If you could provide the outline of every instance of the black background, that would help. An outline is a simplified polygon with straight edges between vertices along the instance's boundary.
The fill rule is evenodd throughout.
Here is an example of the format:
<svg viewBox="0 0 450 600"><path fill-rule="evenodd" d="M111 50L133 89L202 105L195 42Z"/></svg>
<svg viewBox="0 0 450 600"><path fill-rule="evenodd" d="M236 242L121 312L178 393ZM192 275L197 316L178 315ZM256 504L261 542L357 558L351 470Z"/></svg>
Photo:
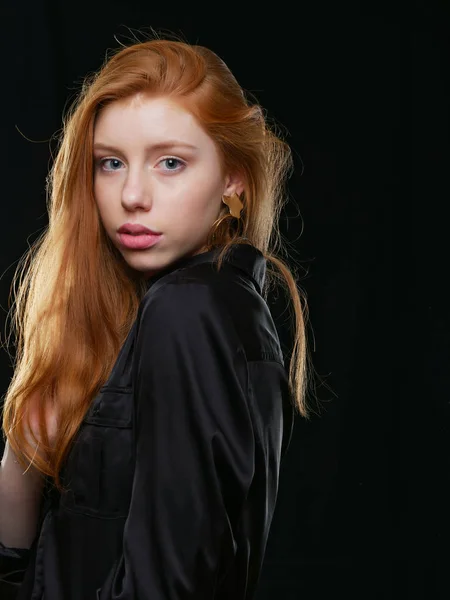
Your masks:
<svg viewBox="0 0 450 600"><path fill-rule="evenodd" d="M323 410L308 423L297 417L291 447L282 466L280 489L257 600L314 600L342 594L344 598L450 598L448 578L449 443L448 304L444 294L448 269L446 206L448 202L448 11L444 4L408 5L404 14L392 2L387 10L371 10L368 4L305 2L282 6L211 4L201 8L197 4L39 1L27 1L2 9L2 235L0 243L0 323L4 342L9 289L18 259L46 225L45 178L51 162L49 138L61 127L61 114L78 89L85 75L99 68L108 48L143 40L150 28L164 29L211 48L223 58L244 88L251 92L281 126L294 152L295 171L289 182L291 200L283 214L281 230L297 250L293 259L304 267L301 285L307 294L310 311L309 337L316 371L326 383L316 390ZM5 350L1 353L1 389L6 391L13 367ZM289 339L280 303L272 306L283 339Z"/></svg>

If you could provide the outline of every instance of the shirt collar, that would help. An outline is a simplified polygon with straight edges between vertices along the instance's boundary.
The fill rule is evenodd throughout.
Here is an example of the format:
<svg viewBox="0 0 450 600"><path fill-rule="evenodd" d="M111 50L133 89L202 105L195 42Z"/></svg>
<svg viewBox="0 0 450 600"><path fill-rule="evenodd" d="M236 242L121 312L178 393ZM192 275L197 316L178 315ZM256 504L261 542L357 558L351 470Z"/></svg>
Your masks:
<svg viewBox="0 0 450 600"><path fill-rule="evenodd" d="M245 243L234 243L229 249L224 257L224 261L241 270L252 280L260 294L262 293L266 271L266 260L261 251L251 244ZM158 279L167 274L174 271L207 262L213 262L219 255L221 248L214 248L212 250L191 256L183 257L179 259L147 280L148 288L152 286Z"/></svg>

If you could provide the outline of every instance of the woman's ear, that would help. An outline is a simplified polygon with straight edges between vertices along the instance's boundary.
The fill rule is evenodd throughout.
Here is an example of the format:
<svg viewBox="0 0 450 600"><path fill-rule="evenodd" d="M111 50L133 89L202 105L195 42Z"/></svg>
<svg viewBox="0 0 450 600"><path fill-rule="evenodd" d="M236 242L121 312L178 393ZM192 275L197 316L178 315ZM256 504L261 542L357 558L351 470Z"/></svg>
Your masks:
<svg viewBox="0 0 450 600"><path fill-rule="evenodd" d="M237 195L241 195L244 190L244 182L242 176L237 173L233 175L228 175L226 178L226 185L224 190L223 195L227 196L231 196L236 193Z"/></svg>

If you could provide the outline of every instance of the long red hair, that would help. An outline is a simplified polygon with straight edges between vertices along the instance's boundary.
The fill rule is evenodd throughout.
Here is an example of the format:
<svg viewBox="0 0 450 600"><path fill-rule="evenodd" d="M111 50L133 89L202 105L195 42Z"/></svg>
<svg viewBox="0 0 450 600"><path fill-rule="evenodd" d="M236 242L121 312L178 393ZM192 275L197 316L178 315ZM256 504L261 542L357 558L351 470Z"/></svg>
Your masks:
<svg viewBox="0 0 450 600"><path fill-rule="evenodd" d="M289 293L294 311L294 343L290 356L289 381L297 413L309 418L306 400L308 355L305 332L307 303L300 292L293 273L278 255L283 249L278 224L281 208L286 200L285 183L292 164L290 148L269 125L261 106L250 101L224 62L212 50L178 41L153 39L114 51L98 71L85 79L81 90L65 116L57 153L47 181L49 224L45 231L21 260L14 281L20 279L15 295L13 319L17 339L14 374L5 397L3 416L3 428L10 445L25 468L30 460L38 470L53 477L57 487L61 490L58 474L89 405L109 376L121 347L136 317L140 302L147 288L145 279L131 270L107 236L100 220L93 192L93 134L96 116L104 106L140 93L172 97L195 115L201 125L216 143L226 169L239 170L246 184L241 199L244 205L239 229L225 207L207 239L207 247L222 246L221 259L232 243L250 242L264 254L268 261L265 295L275 281L284 285ZM37 456L24 435L23 421L30 403L37 396L39 400L41 439L49 460ZM56 443L50 448L44 418L44 406L57 402L59 424Z"/></svg>

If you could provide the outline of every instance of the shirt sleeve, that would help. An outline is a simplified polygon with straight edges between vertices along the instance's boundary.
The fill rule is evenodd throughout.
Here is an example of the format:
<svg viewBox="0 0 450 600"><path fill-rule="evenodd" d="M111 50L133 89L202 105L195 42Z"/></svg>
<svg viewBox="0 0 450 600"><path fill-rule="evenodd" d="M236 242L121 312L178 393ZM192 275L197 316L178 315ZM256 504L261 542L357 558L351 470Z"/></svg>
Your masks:
<svg viewBox="0 0 450 600"><path fill-rule="evenodd" d="M99 600L212 600L220 573L221 560L234 555L235 547L233 532L253 477L254 467L254 435L246 394L247 371L246 360L230 318L209 287L199 282L167 283L145 302L138 325L134 357L133 384L135 393L136 461L129 514L124 528L123 551L98 594Z"/></svg>
<svg viewBox="0 0 450 600"><path fill-rule="evenodd" d="M11 599L16 597L23 580L24 574L28 566L31 554L31 548L18 548L8 547L0 542L0 598L3 600Z"/></svg>

